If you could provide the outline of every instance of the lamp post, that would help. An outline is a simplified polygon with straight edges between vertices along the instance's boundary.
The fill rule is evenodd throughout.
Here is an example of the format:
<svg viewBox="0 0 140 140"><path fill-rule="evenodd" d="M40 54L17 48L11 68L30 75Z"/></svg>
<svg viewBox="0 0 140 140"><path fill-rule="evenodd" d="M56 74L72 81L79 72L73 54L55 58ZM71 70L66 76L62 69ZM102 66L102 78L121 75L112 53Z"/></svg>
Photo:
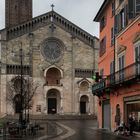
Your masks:
<svg viewBox="0 0 140 140"><path fill-rule="evenodd" d="M22 126L23 122L23 68L22 70L23 66L23 60L22 62L23 56L22 43L20 43L20 49L19 53L20 51L19 57L20 55L20 65L21 69L20 73L21 71L20 76L21 80L20 81L20 97L21 99L20 98L21 102L20 108L21 106L20 111L19 118L19 122Z"/></svg>
<svg viewBox="0 0 140 140"><path fill-rule="evenodd" d="M30 81L30 78L29 77L33 77L33 46L32 46L34 38L34 34L33 33L29 33L28 35L29 41L29 47L30 45L29 53L29 57L30 61L29 59L30 70L28 79L28 86L27 99L27 120L26 120L29 124L30 120L29 108L30 110L29 106L30 108L29 101L29 97L30 99L29 94L29 92L32 92L28 89L30 89L29 85Z"/></svg>

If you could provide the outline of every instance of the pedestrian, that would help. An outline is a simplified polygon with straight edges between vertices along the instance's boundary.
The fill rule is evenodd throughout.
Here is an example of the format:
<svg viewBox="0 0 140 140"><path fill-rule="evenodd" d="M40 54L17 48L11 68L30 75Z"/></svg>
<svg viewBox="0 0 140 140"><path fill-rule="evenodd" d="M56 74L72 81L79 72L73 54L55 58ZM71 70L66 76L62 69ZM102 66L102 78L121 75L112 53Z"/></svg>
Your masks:
<svg viewBox="0 0 140 140"><path fill-rule="evenodd" d="M129 121L130 133L129 132L130 136L133 136L133 132L136 125L135 119L133 117L131 113L129 116Z"/></svg>

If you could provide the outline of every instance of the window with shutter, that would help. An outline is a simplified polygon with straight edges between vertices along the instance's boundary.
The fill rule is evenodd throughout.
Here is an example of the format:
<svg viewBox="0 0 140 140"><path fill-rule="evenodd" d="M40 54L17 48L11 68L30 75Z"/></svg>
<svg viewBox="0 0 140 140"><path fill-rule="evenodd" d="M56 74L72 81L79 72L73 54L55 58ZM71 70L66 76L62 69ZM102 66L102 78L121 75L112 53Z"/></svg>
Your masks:
<svg viewBox="0 0 140 140"><path fill-rule="evenodd" d="M113 60L110 64L110 74L113 74L114 72L114 62Z"/></svg>
<svg viewBox="0 0 140 140"><path fill-rule="evenodd" d="M113 83L114 81L114 73L115 67L114 62L113 60L110 64L110 83Z"/></svg>
<svg viewBox="0 0 140 140"><path fill-rule="evenodd" d="M128 0L128 11L129 19L131 19L135 17L136 15L140 14L140 0Z"/></svg>
<svg viewBox="0 0 140 140"><path fill-rule="evenodd" d="M124 80L124 73L125 75L124 70L124 65L125 61L124 63L125 58L124 60L124 55L123 55L119 57L119 78L120 82L122 80Z"/></svg>
<svg viewBox="0 0 140 140"><path fill-rule="evenodd" d="M139 74L140 74L140 63L139 65L140 59L140 42L137 46L136 44L135 51L135 60L137 64L136 69L136 73Z"/></svg>
<svg viewBox="0 0 140 140"><path fill-rule="evenodd" d="M121 19L121 28L122 30L125 26L125 20L124 9L122 9L120 13Z"/></svg>
<svg viewBox="0 0 140 140"><path fill-rule="evenodd" d="M115 28L117 28L117 33L123 29L124 28L125 28L128 23L127 12L127 4L120 12L117 16L116 14L115 21ZM116 34L116 33L115 32L115 34Z"/></svg>
<svg viewBox="0 0 140 140"><path fill-rule="evenodd" d="M126 27L128 24L128 6L127 3L124 7L124 23Z"/></svg>
<svg viewBox="0 0 140 140"><path fill-rule="evenodd" d="M135 0L135 6L136 4L135 9L136 14L140 14L140 0Z"/></svg>
<svg viewBox="0 0 140 140"><path fill-rule="evenodd" d="M112 27L111 30L111 46L115 45L114 44L114 27Z"/></svg>
<svg viewBox="0 0 140 140"><path fill-rule="evenodd" d="M106 37L105 37L101 40L100 45L100 58L106 51Z"/></svg>
<svg viewBox="0 0 140 140"><path fill-rule="evenodd" d="M106 25L106 17L104 15L101 19L100 24L100 30L101 32Z"/></svg>
<svg viewBox="0 0 140 140"><path fill-rule="evenodd" d="M115 23L114 30L114 34L117 34L118 32L118 21L119 15L117 15L119 14L115 15Z"/></svg>
<svg viewBox="0 0 140 140"><path fill-rule="evenodd" d="M113 1L112 4L112 16L116 15L115 14L115 1Z"/></svg>
<svg viewBox="0 0 140 140"><path fill-rule="evenodd" d="M134 13L135 9L134 11L135 8L134 7L135 2L134 4L134 0L128 0L128 11L129 19L132 19L134 16L135 11Z"/></svg>

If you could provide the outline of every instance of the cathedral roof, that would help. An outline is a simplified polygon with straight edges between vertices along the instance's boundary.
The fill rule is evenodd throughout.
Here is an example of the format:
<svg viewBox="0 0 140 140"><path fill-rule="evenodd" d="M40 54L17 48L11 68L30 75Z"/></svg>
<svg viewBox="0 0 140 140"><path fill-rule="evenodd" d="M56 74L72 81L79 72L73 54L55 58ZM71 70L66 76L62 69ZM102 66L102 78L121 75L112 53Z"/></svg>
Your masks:
<svg viewBox="0 0 140 140"><path fill-rule="evenodd" d="M53 23L58 26L60 27L71 34L75 37L76 37L81 40L87 44L91 46L94 46L94 40L98 40L98 38L94 36L93 36L76 25L71 22L54 11L53 10L49 12L39 16L35 17L28 21L13 27L5 29L7 33L7 40L10 40L23 35L34 31L40 28L41 27L51 24L52 20L51 18L53 18Z"/></svg>

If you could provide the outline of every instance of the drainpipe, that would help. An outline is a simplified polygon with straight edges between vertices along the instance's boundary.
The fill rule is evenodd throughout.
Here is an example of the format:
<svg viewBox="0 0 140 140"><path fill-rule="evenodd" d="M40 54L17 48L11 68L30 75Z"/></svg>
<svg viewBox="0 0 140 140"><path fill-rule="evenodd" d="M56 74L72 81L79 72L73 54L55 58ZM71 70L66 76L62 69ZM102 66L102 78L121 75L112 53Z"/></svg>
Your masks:
<svg viewBox="0 0 140 140"><path fill-rule="evenodd" d="M71 86L72 96L72 114L75 113L75 95L74 92L75 94L74 85L75 69L75 63L74 58L75 60L75 56L74 51L75 53L74 49L74 45L75 35L72 35L72 52L71 50L72 56L72 75L70 76L72 76L71 80L72 80Z"/></svg>

